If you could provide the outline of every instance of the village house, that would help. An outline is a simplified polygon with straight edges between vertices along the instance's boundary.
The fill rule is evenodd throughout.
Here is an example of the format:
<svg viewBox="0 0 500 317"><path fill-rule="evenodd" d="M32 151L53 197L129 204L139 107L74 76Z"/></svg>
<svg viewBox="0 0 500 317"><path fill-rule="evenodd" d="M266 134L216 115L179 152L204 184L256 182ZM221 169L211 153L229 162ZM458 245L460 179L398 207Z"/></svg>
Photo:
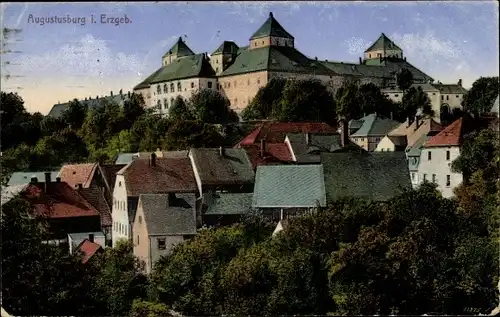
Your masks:
<svg viewBox="0 0 500 317"><path fill-rule="evenodd" d="M388 133L401 124L400 122L378 115L374 113L357 120L351 120L349 123L349 129L352 133L349 138L366 151L375 151L379 143Z"/></svg>
<svg viewBox="0 0 500 317"><path fill-rule="evenodd" d="M327 203L331 203L340 199L347 197L352 197L376 201L386 201L401 193L402 190L411 188L410 174L406 157L404 152L347 152L345 153L321 153L321 160L323 168Z"/></svg>
<svg viewBox="0 0 500 317"><path fill-rule="evenodd" d="M20 193L21 197L30 203L33 207L34 215L46 217L49 227L51 237L50 242L58 244L67 243L68 234L77 233L86 233L100 231L101 227L101 218L99 212L76 190L66 183L57 178L55 182L51 182L50 173L47 173L44 182L39 182L37 178L33 178L30 184Z"/></svg>
<svg viewBox="0 0 500 317"><path fill-rule="evenodd" d="M253 193L239 193L217 192L215 193L207 193L203 195L204 209L202 216L203 224L207 226L219 226L230 225L240 221L242 217L252 212L252 201Z"/></svg>
<svg viewBox="0 0 500 317"><path fill-rule="evenodd" d="M82 233L72 233L68 234L69 253L72 254L76 252L81 244L86 240L90 242L98 245L103 248L107 247L106 246L106 236L101 232L86 232Z"/></svg>
<svg viewBox="0 0 500 317"><path fill-rule="evenodd" d="M133 245L134 255L144 262L146 273L149 274L158 259L169 254L175 246L184 241L193 237L196 233L197 228L196 221L196 195L193 193L170 193L166 194L141 194L139 197L137 210L133 224Z"/></svg>
<svg viewBox="0 0 500 317"><path fill-rule="evenodd" d="M103 247L99 244L94 242L90 238L84 240L76 247L75 252L81 254L82 256L82 263L85 264L95 255L101 253L105 252L104 251Z"/></svg>
<svg viewBox="0 0 500 317"><path fill-rule="evenodd" d="M230 102L231 108L238 113L247 107L259 89L265 86L272 78L317 79L324 83L333 92L346 82L363 83L373 83L383 88L394 82L395 74L405 67L412 72L415 83L430 83L433 79L406 61L401 49L383 34L365 51L364 58L359 58L359 62L335 62L307 57L296 48L295 39L270 13L269 17L251 37L244 47L230 41L223 41L212 54L195 54L180 37L177 43L162 57L162 66L134 88L135 92L144 94L147 107L155 107L166 114L173 99L179 96L188 98L199 89L218 89Z"/></svg>
<svg viewBox="0 0 500 317"><path fill-rule="evenodd" d="M261 166L257 167L255 186L252 203L252 207L258 210L275 221L277 221L313 210L314 208L326 206L325 186L322 165L318 164L316 165L277 165Z"/></svg>
<svg viewBox="0 0 500 317"><path fill-rule="evenodd" d="M407 148L406 152L412 185L413 188L416 189L420 183L419 178L419 168L421 156L422 149L424 145L432 136L430 135L423 135L420 139L415 142L412 146Z"/></svg>
<svg viewBox="0 0 500 317"><path fill-rule="evenodd" d="M196 194L199 192L190 159L186 157L180 158L157 158L156 154L152 153L149 160L142 159L134 160L123 168L117 173L113 196L112 214L113 226L112 232L113 248L120 239L132 240L132 231L138 204L140 194L182 194L191 193Z"/></svg>

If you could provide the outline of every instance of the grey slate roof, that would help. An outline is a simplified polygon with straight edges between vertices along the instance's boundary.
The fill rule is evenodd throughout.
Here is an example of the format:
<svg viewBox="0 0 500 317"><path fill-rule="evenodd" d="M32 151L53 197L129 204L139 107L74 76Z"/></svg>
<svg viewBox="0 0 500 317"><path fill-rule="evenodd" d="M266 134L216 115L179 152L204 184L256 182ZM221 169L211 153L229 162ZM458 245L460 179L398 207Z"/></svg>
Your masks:
<svg viewBox="0 0 500 317"><path fill-rule="evenodd" d="M198 77L209 78L215 77L215 73L204 54L197 54L195 55L187 56L182 58L178 58L168 65L162 67L160 71L148 82L151 84L162 82Z"/></svg>
<svg viewBox="0 0 500 317"><path fill-rule="evenodd" d="M255 175L251 161L244 149L232 148L223 148L223 155L220 154L220 149L216 148L192 148L190 153L197 172L201 180L202 186L211 185L222 185L253 184Z"/></svg>
<svg viewBox="0 0 500 317"><path fill-rule="evenodd" d="M142 208L149 235L187 235L196 234L196 199L195 194L176 194L174 201L169 201L169 194L141 194L139 198L139 208Z"/></svg>
<svg viewBox="0 0 500 317"><path fill-rule="evenodd" d="M273 16L272 11L269 15L269 17L259 29L254 33L250 39L250 40L258 38L271 36L274 37L289 38L293 39L293 36L285 30Z"/></svg>
<svg viewBox="0 0 500 317"><path fill-rule="evenodd" d="M364 151L363 149L353 142L350 139L347 147L342 147L341 142L341 136L338 134L310 134L306 135L305 133L292 133L287 135L292 152L295 157L297 162L302 163L320 163L321 161L320 152L355 151Z"/></svg>
<svg viewBox="0 0 500 317"><path fill-rule="evenodd" d="M404 152L366 152L364 153L322 153L321 156L324 169L325 184L327 200L329 203L344 197L355 197L378 201L385 201L398 194L404 188L411 188L410 176L405 154Z"/></svg>
<svg viewBox="0 0 500 317"><path fill-rule="evenodd" d="M224 41L212 54L212 55L221 54L237 54L239 49L239 48L234 42L230 41Z"/></svg>
<svg viewBox="0 0 500 317"><path fill-rule="evenodd" d="M361 119L363 122L360 128L350 136L353 137L380 136L384 136L397 127L401 124L400 122L383 117L376 114L371 114ZM351 122L349 125L351 126Z"/></svg>
<svg viewBox="0 0 500 317"><path fill-rule="evenodd" d="M208 193L204 195L204 203L208 207L204 215L239 215L247 213L252 210L252 201L253 193Z"/></svg>
<svg viewBox="0 0 500 317"><path fill-rule="evenodd" d="M187 45L180 36L177 41L167 52L164 56L168 55L169 54L176 55L177 57L181 57L194 55L194 53Z"/></svg>
<svg viewBox="0 0 500 317"><path fill-rule="evenodd" d="M115 95L104 96L97 98L88 99L86 98L78 101L88 106L88 110L93 109L98 109L103 108L105 104L111 103L115 103L123 107L124 102L130 98L128 93L123 94L119 94ZM50 111L48 115L55 118L60 118L65 110L67 109L71 101L66 103L55 104Z"/></svg>
<svg viewBox="0 0 500 317"><path fill-rule="evenodd" d="M43 182L45 179L45 172L50 172L51 174L51 179L54 183L56 180L56 178L59 172L59 170L55 171L51 171L29 172L14 172L11 176L8 183L8 186L17 185L27 184L30 183L32 177L36 177L38 180Z"/></svg>
<svg viewBox="0 0 500 317"><path fill-rule="evenodd" d="M22 192L28 185L29 184L20 184L18 185L13 185L5 187L2 187L1 192L1 197L0 195L1 201L1 205L3 205Z"/></svg>
<svg viewBox="0 0 500 317"><path fill-rule="evenodd" d="M325 206L326 202L325 187L323 175L323 166L319 164L315 165L262 165L257 167L256 179L253 198L252 207L257 208L279 208L308 207Z"/></svg>
<svg viewBox="0 0 500 317"><path fill-rule="evenodd" d="M367 52L375 50L387 49L394 50L402 50L398 46L383 33L382 32L380 36L368 49L364 51Z"/></svg>

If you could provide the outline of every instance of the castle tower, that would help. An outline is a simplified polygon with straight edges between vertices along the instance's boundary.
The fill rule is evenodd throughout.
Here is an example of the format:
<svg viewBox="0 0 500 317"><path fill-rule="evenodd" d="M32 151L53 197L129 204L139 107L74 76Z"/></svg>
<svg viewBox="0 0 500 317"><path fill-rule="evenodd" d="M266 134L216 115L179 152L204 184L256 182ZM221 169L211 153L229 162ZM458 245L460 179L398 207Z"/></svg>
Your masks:
<svg viewBox="0 0 500 317"><path fill-rule="evenodd" d="M183 57L195 55L193 51L188 47L182 39L183 38L179 37L178 41L174 44L170 50L162 57L162 62L163 66L169 65L171 63L175 60Z"/></svg>
<svg viewBox="0 0 500 317"><path fill-rule="evenodd" d="M249 49L253 49L270 46L275 46L294 47L294 37L285 30L273 16L272 11L267 19L264 23L250 38Z"/></svg>
<svg viewBox="0 0 500 317"><path fill-rule="evenodd" d="M234 42L230 41L224 41L211 55L210 59L210 63L212 67L215 71L217 76L218 75L223 72L228 66L232 64L238 52L239 48Z"/></svg>
<svg viewBox="0 0 500 317"><path fill-rule="evenodd" d="M365 61L374 60L376 59L381 60L390 57L399 59L403 59L403 50L400 48L391 40L383 33L382 33L378 39L365 51L364 56Z"/></svg>

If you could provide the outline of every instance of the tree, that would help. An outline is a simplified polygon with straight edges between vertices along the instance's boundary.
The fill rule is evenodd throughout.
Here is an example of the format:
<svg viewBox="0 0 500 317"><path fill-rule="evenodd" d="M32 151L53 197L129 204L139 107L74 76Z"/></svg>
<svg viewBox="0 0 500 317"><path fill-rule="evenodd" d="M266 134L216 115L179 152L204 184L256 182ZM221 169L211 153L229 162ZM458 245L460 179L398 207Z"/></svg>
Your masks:
<svg viewBox="0 0 500 317"><path fill-rule="evenodd" d="M414 80L413 75L408 69L404 68L402 68L396 75L396 84L398 88L402 90L403 99L404 99L406 91L410 88L413 83ZM404 109L407 109L407 107L404 103L404 101L403 100L402 105Z"/></svg>
<svg viewBox="0 0 500 317"><path fill-rule="evenodd" d="M189 107L191 108L195 118L200 122L218 124L222 124L234 122L238 122L238 117L234 111L235 110L230 109L230 104L229 100L217 91L210 89L203 89L193 95L189 101Z"/></svg>
<svg viewBox="0 0 500 317"><path fill-rule="evenodd" d="M38 159L31 163L36 165L34 167L52 168L60 166L65 163L75 163L85 161L89 154L86 146L83 140L73 131L68 128L50 136L42 137L35 146L35 152Z"/></svg>
<svg viewBox="0 0 500 317"><path fill-rule="evenodd" d="M361 113L359 114L365 114L376 113L389 118L391 117L395 118L398 114L397 105L381 92L380 87L372 83L368 83L362 85L358 88L357 99Z"/></svg>
<svg viewBox="0 0 500 317"><path fill-rule="evenodd" d="M134 300L131 310L130 317L160 317L173 316L169 312L168 308L165 304L146 301L140 300Z"/></svg>
<svg viewBox="0 0 500 317"><path fill-rule="evenodd" d="M131 140L132 138L131 133L127 130L122 130L111 138L107 143L105 151L107 155L107 161L114 161L120 153L129 153L134 151Z"/></svg>
<svg viewBox="0 0 500 317"><path fill-rule="evenodd" d="M492 106L495 99L499 93L499 77L481 77L473 83L472 87L464 96L462 103L462 108L467 112L471 114L480 114L484 113L489 112Z"/></svg>
<svg viewBox="0 0 500 317"><path fill-rule="evenodd" d="M215 147L224 146L224 140L214 125L203 123L196 121L175 121L168 129L163 139L161 148L164 150L187 150L193 147L195 148L202 147Z"/></svg>
<svg viewBox="0 0 500 317"><path fill-rule="evenodd" d="M25 142L29 139L33 137L25 135L26 129L25 125L31 118L30 114L25 110L23 99L16 93L9 93L1 92L1 98L2 110L1 117L2 121L1 130L1 152L5 151L22 143L33 143L31 142Z"/></svg>
<svg viewBox="0 0 500 317"><path fill-rule="evenodd" d="M352 119L357 118L362 114L358 97L358 88L355 84L351 83L345 84L337 90L335 98L336 112L338 117L342 120L348 121Z"/></svg>
<svg viewBox="0 0 500 317"><path fill-rule="evenodd" d="M62 114L62 119L70 128L75 130L75 131L79 130L82 126L87 112L87 105L81 102L77 99L70 102L68 107Z"/></svg>
<svg viewBox="0 0 500 317"><path fill-rule="evenodd" d="M242 116L244 120L265 119L271 118L272 115L279 106L285 85L288 81L286 79L278 77L270 80L265 86L260 88L255 96L247 107L243 110Z"/></svg>
<svg viewBox="0 0 500 317"><path fill-rule="evenodd" d="M194 120L194 116L192 113L192 109L190 109L184 100L181 96L177 96L177 97L174 101L173 105L170 107L169 112L169 119L172 121L187 121Z"/></svg>
<svg viewBox="0 0 500 317"><path fill-rule="evenodd" d="M333 97L327 87L317 80L292 80L286 82L283 92L282 98L272 117L285 122L326 122L332 124L336 122L335 113L335 108L333 102Z"/></svg>
<svg viewBox="0 0 500 317"><path fill-rule="evenodd" d="M427 94L423 91L421 87L416 88L412 87L407 90L403 97L402 104L404 108L404 112L406 113L407 117L413 117L420 111L425 115L432 117L434 116L434 112L432 108L431 102Z"/></svg>
<svg viewBox="0 0 500 317"><path fill-rule="evenodd" d="M123 115L124 122L123 129L130 129L136 120L140 117L145 113L145 103L142 95L140 94L133 93L129 99L125 100L122 111Z"/></svg>

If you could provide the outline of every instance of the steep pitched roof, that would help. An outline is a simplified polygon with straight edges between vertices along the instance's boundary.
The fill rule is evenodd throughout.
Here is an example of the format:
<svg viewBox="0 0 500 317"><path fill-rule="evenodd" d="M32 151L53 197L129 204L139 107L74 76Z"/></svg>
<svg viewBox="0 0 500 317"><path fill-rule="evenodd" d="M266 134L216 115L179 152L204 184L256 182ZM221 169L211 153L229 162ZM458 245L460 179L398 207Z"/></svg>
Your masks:
<svg viewBox="0 0 500 317"><path fill-rule="evenodd" d="M161 72L163 68L159 68L150 75L145 79L133 88L133 90L137 90L146 88L150 87L150 82Z"/></svg>
<svg viewBox="0 0 500 317"><path fill-rule="evenodd" d="M101 220L101 226L111 226L112 224L111 210L110 207L106 201L104 194L99 188L95 187L90 187L86 188L83 188L78 192L99 212Z"/></svg>
<svg viewBox="0 0 500 317"><path fill-rule="evenodd" d="M455 121L449 125L436 135L431 138L426 142L425 141L424 147L428 147L451 146L457 146L461 145L463 134L463 118L459 118L459 119Z"/></svg>
<svg viewBox="0 0 500 317"><path fill-rule="evenodd" d="M215 72L204 54L197 54L174 60L170 64L163 66L156 76L149 80L149 84L153 84L163 82L197 77L210 78L215 77Z"/></svg>
<svg viewBox="0 0 500 317"><path fill-rule="evenodd" d="M60 171L43 171L37 172L39 171L35 172L15 172L10 176L9 181L7 185L10 186L17 185L21 185L30 183L32 177L35 177L39 180L44 180L45 178L45 174L46 172L50 172L52 181L55 181L59 172Z"/></svg>
<svg viewBox="0 0 500 317"><path fill-rule="evenodd" d="M252 209L252 201L253 193L209 193L204 196L204 202L207 206L207 210L205 211L204 215L237 215L244 214L248 212Z"/></svg>
<svg viewBox="0 0 500 317"><path fill-rule="evenodd" d="M275 163L288 163L293 161L292 156L288 147L286 143L271 143L265 145L266 149L264 153L264 157L262 157L261 152L261 145L259 144L245 145L241 147L246 151L252 163L253 168L255 168L259 165L263 165Z"/></svg>
<svg viewBox="0 0 500 317"><path fill-rule="evenodd" d="M457 84L433 84L433 86L437 89L443 94L463 94L467 93L467 90L461 86Z"/></svg>
<svg viewBox="0 0 500 317"><path fill-rule="evenodd" d="M398 46L383 33L381 33L381 34L377 40L366 50L365 49L365 53L370 51L377 50L389 49L392 50L402 50Z"/></svg>
<svg viewBox="0 0 500 317"><path fill-rule="evenodd" d="M164 57L170 54L175 55L178 57L190 56L195 54L187 45L182 39L182 37L179 37L177 41L167 52L164 56Z"/></svg>
<svg viewBox="0 0 500 317"><path fill-rule="evenodd" d="M365 151L349 139L347 146L342 146L341 141L341 137L339 133L331 134L314 134L296 133L286 134L291 148L291 152L299 163L318 163L321 161L320 152L356 151Z"/></svg>
<svg viewBox="0 0 500 317"><path fill-rule="evenodd" d="M322 122L298 122L294 123L272 122L267 122L256 125L255 129L238 143L236 146L249 145L257 143L260 143L261 140L265 140L269 143L283 143L287 134L292 133L334 133L337 131L327 124Z"/></svg>
<svg viewBox="0 0 500 317"><path fill-rule="evenodd" d="M388 135L387 138L394 144L395 148L395 150L400 151L404 151L407 146L407 137L405 136L392 136Z"/></svg>
<svg viewBox="0 0 500 317"><path fill-rule="evenodd" d="M149 236L150 235L187 235L196 234L196 198L195 194L188 193L186 194L176 194L175 197L164 194L141 194L139 198L138 208L142 208Z"/></svg>
<svg viewBox="0 0 500 317"><path fill-rule="evenodd" d="M191 163L189 158L156 158L156 166L150 166L150 161L145 159L134 160L117 173L123 175L125 179L128 196L133 196L137 197L142 194L156 194L174 192L180 193L185 192L197 192L197 187Z"/></svg>
<svg viewBox="0 0 500 317"><path fill-rule="evenodd" d="M109 187L111 192L113 192L114 187L116 179L116 175L122 168L126 166L126 164L102 164L104 165L99 165L99 168L106 182L108 187Z"/></svg>
<svg viewBox="0 0 500 317"><path fill-rule="evenodd" d="M196 167L197 172L201 180L202 185L219 185L254 184L254 173L251 161L244 149L230 148L222 149L224 155L221 155L219 148L194 148L190 150L193 159L193 163Z"/></svg>
<svg viewBox="0 0 500 317"><path fill-rule="evenodd" d="M238 45L231 41L225 41L210 55L225 54L237 54L239 49Z"/></svg>
<svg viewBox="0 0 500 317"><path fill-rule="evenodd" d="M257 168L252 207L257 208L313 207L326 205L326 199L322 165L270 165L268 166L260 166Z"/></svg>
<svg viewBox="0 0 500 317"><path fill-rule="evenodd" d="M251 37L250 40L259 38L264 37L270 37L268 36L294 39L294 37L285 30L273 16L272 12L271 12L268 19L264 23Z"/></svg>
<svg viewBox="0 0 500 317"><path fill-rule="evenodd" d="M426 118L424 119L415 120L410 124L408 124L408 119L393 130L388 133L388 136L406 136L407 140L407 146L410 147L414 145L421 137L430 134L434 134L442 130L444 128L432 118Z"/></svg>
<svg viewBox="0 0 500 317"><path fill-rule="evenodd" d="M385 201L398 194L404 188L411 188L410 176L405 154L404 152L362 152L360 153L321 153L321 159L324 169L326 194L328 202L332 202L344 197L355 197L378 201Z"/></svg>
<svg viewBox="0 0 500 317"><path fill-rule="evenodd" d="M383 136L398 126L401 123L384 117L376 114L371 114L361 119L363 122L360 128L355 132L350 137L365 136Z"/></svg>
<svg viewBox="0 0 500 317"><path fill-rule="evenodd" d="M34 206L34 212L36 215L45 216L51 218L63 218L76 217L99 216L98 212L80 193L65 182L53 182L48 184L46 192L45 189L45 183L38 183L30 184L21 192L21 196L24 198Z"/></svg>
<svg viewBox="0 0 500 317"><path fill-rule="evenodd" d="M92 242L87 239L85 239L79 244L77 248L76 247L77 252L81 252L83 255L82 263L87 263L90 258L99 251L104 249L98 244L93 242Z"/></svg>
<svg viewBox="0 0 500 317"><path fill-rule="evenodd" d="M60 177L62 181L75 188L78 184L82 184L83 189L89 187L95 172L98 166L98 163L86 163L84 164L72 164L64 165L59 172L58 177Z"/></svg>

